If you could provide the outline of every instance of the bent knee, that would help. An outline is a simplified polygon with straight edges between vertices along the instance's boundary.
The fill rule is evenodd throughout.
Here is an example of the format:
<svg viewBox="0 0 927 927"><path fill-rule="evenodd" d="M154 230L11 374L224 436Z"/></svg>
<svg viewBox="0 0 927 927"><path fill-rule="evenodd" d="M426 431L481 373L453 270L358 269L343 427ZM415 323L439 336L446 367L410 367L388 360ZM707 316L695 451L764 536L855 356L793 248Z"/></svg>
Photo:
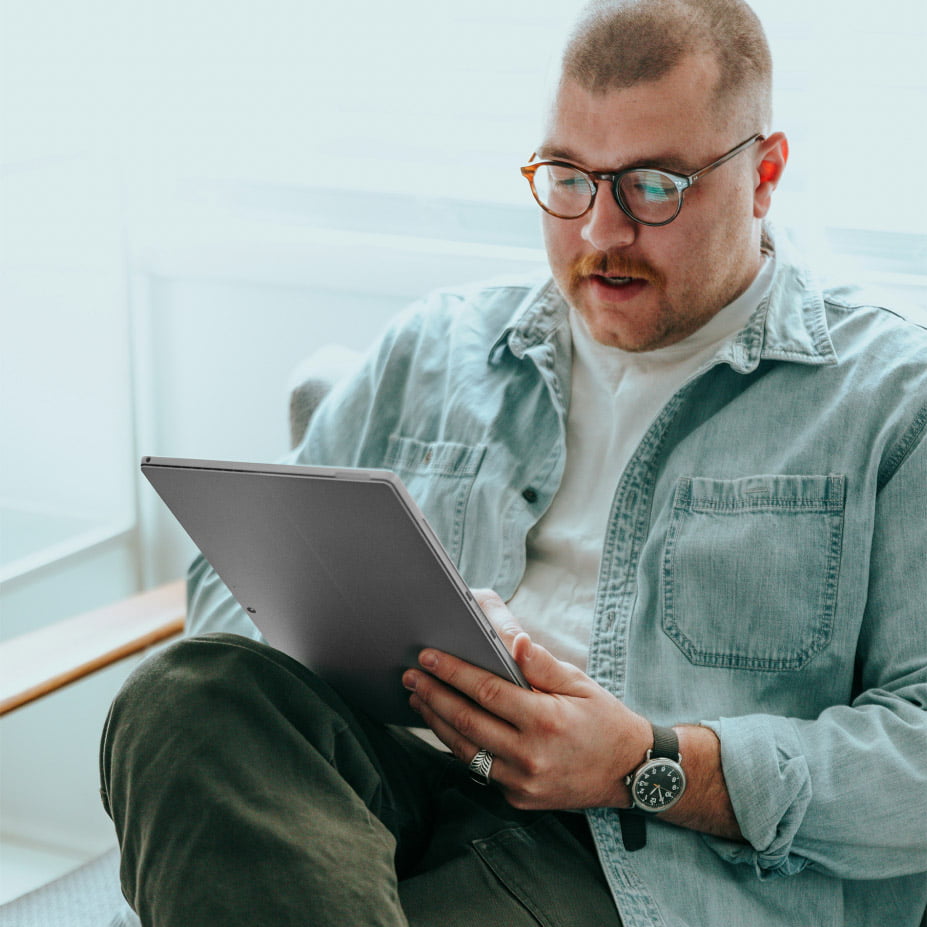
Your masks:
<svg viewBox="0 0 927 927"><path fill-rule="evenodd" d="M267 645L242 636L225 633L215 633L182 639L159 650L145 659L128 677L118 693L110 710L110 718L144 720L144 728L150 732L161 720L174 729L181 717L203 715L215 717L215 713L232 708L242 700L257 694L267 686L276 672L293 673L293 666L281 667L281 659L293 662Z"/></svg>
<svg viewBox="0 0 927 927"><path fill-rule="evenodd" d="M339 730L354 726L354 718L339 697L306 667L264 643L224 632L182 639L147 658L131 674L115 698L107 720L102 747L104 752L149 750L151 743L170 744L176 750L191 740L200 742L245 735L249 728L265 732L280 725L298 729L301 736L328 742Z"/></svg>

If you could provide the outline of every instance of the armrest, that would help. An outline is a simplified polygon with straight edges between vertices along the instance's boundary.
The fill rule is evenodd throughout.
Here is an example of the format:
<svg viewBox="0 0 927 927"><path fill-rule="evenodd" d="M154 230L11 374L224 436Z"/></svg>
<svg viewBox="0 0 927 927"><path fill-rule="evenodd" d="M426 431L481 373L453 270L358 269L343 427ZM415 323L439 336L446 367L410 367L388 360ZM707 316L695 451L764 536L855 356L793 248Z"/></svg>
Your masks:
<svg viewBox="0 0 927 927"><path fill-rule="evenodd" d="M118 602L16 637L0 643L0 715L5 714L81 678L182 632L186 609L185 581L179 580Z"/></svg>
<svg viewBox="0 0 927 927"><path fill-rule="evenodd" d="M337 344L331 344L318 349L291 372L289 380L290 404L289 410L291 447L297 447L304 436L308 423L316 409L335 383L353 373L360 365L362 357L361 353Z"/></svg>

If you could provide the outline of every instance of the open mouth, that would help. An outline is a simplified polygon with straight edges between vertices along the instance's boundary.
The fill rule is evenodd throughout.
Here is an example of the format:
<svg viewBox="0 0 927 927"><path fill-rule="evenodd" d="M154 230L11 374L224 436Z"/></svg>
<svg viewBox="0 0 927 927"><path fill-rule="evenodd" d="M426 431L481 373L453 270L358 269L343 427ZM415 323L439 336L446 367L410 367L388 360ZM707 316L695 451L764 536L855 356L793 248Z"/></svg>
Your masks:
<svg viewBox="0 0 927 927"><path fill-rule="evenodd" d="M625 286L640 279L626 276L616 276L596 275L600 281L610 286L617 287Z"/></svg>
<svg viewBox="0 0 927 927"><path fill-rule="evenodd" d="M644 293L648 286L649 281L645 277L601 274L593 274L586 278L587 284L591 285L600 298L614 302L619 301L623 302L637 297Z"/></svg>
<svg viewBox="0 0 927 927"><path fill-rule="evenodd" d="M647 278L640 276L608 275L606 274L594 274L591 279L599 284L612 289L620 289L633 286L642 287L648 283Z"/></svg>

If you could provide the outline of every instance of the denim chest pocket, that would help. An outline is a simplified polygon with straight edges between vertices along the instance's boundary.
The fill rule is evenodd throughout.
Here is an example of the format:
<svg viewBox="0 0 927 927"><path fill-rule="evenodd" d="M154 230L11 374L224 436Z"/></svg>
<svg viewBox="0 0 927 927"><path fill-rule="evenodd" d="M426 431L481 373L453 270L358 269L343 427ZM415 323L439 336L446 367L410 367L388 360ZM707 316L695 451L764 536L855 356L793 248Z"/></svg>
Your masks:
<svg viewBox="0 0 927 927"><path fill-rule="evenodd" d="M391 435L384 465L399 475L453 560L459 563L462 545L465 514L473 484L486 450L486 445L467 445L450 442L426 442L398 435Z"/></svg>
<svg viewBox="0 0 927 927"><path fill-rule="evenodd" d="M663 560L663 630L693 664L759 671L800 671L829 644L833 630L844 521L845 477L841 475L765 475L733 480L687 477L677 482Z"/></svg>

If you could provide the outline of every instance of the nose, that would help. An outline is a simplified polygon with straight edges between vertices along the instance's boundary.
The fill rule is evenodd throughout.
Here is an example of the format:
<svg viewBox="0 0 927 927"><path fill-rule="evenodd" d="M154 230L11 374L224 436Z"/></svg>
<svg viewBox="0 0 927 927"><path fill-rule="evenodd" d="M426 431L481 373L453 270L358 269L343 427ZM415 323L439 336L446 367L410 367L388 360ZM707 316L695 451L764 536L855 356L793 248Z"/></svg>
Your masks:
<svg viewBox="0 0 927 927"><path fill-rule="evenodd" d="M621 208L616 200L610 183L599 180L598 189L592 209L578 221L583 223L581 235L591 246L604 253L614 249L625 247L633 243L638 231L638 225Z"/></svg>

